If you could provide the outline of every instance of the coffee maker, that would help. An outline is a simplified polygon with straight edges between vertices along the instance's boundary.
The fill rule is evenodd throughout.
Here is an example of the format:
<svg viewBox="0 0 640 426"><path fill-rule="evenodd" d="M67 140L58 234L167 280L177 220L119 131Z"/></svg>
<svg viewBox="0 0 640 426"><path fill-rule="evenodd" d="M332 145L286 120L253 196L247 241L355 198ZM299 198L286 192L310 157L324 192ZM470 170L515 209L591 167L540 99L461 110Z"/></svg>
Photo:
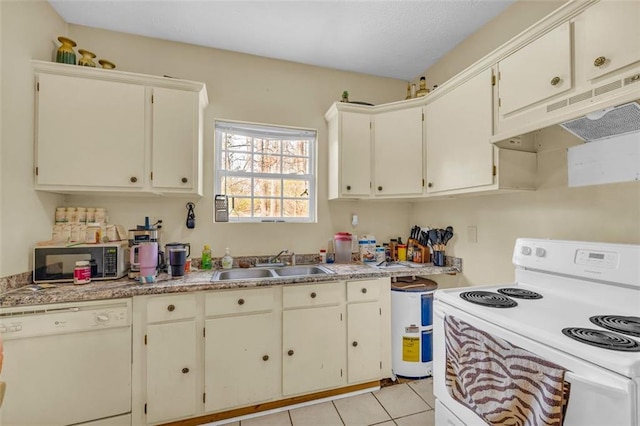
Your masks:
<svg viewBox="0 0 640 426"><path fill-rule="evenodd" d="M159 234L158 230L162 228L162 220L158 220L155 224L150 224L149 217L145 217L145 225L137 225L135 229L130 229L128 232L128 242L130 248L141 243L154 242L158 244L158 247L161 247L159 239ZM129 273L129 278L134 279L138 279L140 274L140 270L138 265L134 265L132 261ZM159 259L158 264L158 268L162 267L164 263L164 253L159 250L158 255ZM138 263L137 258L134 263Z"/></svg>

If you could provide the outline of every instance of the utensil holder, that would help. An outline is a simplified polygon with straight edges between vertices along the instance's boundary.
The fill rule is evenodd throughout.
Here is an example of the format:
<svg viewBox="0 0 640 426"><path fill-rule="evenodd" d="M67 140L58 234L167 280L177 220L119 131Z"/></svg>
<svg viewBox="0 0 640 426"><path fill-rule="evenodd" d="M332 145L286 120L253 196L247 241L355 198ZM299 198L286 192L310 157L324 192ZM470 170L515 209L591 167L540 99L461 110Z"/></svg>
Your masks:
<svg viewBox="0 0 640 426"><path fill-rule="evenodd" d="M433 265L436 266L445 266L445 252L443 251L434 251L433 254Z"/></svg>
<svg viewBox="0 0 640 426"><path fill-rule="evenodd" d="M424 246L418 243L418 240L414 239L409 239L408 244L413 246L414 258L412 259L406 259L418 263L430 263L430 250L428 246ZM420 260L416 262L416 256L415 254L417 250L420 254Z"/></svg>

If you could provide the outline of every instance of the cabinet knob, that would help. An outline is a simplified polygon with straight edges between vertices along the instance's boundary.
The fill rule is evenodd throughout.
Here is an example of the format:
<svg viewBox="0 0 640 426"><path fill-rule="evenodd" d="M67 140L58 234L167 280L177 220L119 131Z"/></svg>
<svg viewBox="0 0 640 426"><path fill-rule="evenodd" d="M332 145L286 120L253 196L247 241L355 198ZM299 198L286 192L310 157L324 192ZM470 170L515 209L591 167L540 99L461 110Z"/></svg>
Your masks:
<svg viewBox="0 0 640 426"><path fill-rule="evenodd" d="M188 182L188 178L184 177L182 177L181 180L182 183L186 183Z"/></svg>
<svg viewBox="0 0 640 426"><path fill-rule="evenodd" d="M560 78L556 76L556 77L553 78L550 82L551 85L554 86L558 85L559 84L561 80Z"/></svg>
<svg viewBox="0 0 640 426"><path fill-rule="evenodd" d="M351 185L347 185L346 188L347 190L351 190Z"/></svg>
<svg viewBox="0 0 640 426"><path fill-rule="evenodd" d="M352 346L355 347L359 346L358 345L358 343L359 342L356 341L352 342Z"/></svg>
<svg viewBox="0 0 640 426"><path fill-rule="evenodd" d="M427 186L430 188L433 187L433 183L432 182L428 182Z"/></svg>
<svg viewBox="0 0 640 426"><path fill-rule="evenodd" d="M286 353L290 356L294 355L294 351L292 350L290 350Z"/></svg>
<svg viewBox="0 0 640 426"><path fill-rule="evenodd" d="M262 357L263 361L267 361L269 360L269 356L267 355L265 355Z"/></svg>
<svg viewBox="0 0 640 426"><path fill-rule="evenodd" d="M599 67L603 65L604 65L605 61L606 63L606 58L603 56L599 56L601 57L596 58L593 63L595 67Z"/></svg>
<svg viewBox="0 0 640 426"><path fill-rule="evenodd" d="M185 374L189 373L190 369L189 371L189 368L186 367L182 369L182 373Z"/></svg>
<svg viewBox="0 0 640 426"><path fill-rule="evenodd" d="M168 305L167 310L171 312L173 312L175 309L175 305L171 304L172 305Z"/></svg>
<svg viewBox="0 0 640 426"><path fill-rule="evenodd" d="M136 183L138 179L136 178L138 177L133 176L131 177L130 178L130 182L132 183Z"/></svg>
<svg viewBox="0 0 640 426"><path fill-rule="evenodd" d="M383 187L381 186L379 186L377 187L378 191L382 191Z"/></svg>
<svg viewBox="0 0 640 426"><path fill-rule="evenodd" d="M237 303L239 304L237 305L242 305L246 302L245 301L244 299L239 299Z"/></svg>
<svg viewBox="0 0 640 426"><path fill-rule="evenodd" d="M317 294L314 292L313 291L310 295L311 298L316 298Z"/></svg>
<svg viewBox="0 0 640 426"><path fill-rule="evenodd" d="M361 291L363 294L366 293L367 293L367 288L362 288Z"/></svg>

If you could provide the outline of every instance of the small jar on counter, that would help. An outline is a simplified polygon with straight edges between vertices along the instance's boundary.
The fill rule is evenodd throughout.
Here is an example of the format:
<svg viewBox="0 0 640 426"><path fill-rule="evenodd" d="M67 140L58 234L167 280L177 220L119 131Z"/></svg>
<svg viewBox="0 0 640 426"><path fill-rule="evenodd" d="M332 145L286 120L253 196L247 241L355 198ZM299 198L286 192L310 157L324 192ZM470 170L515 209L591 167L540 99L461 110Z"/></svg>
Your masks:
<svg viewBox="0 0 640 426"><path fill-rule="evenodd" d="M397 249L398 256L398 261L406 261L407 259L407 248L406 244L398 244Z"/></svg>
<svg viewBox="0 0 640 426"><path fill-rule="evenodd" d="M74 284L85 284L91 282L91 266L90 261L76 261L74 271Z"/></svg>
<svg viewBox="0 0 640 426"><path fill-rule="evenodd" d="M327 254L325 249L321 249L320 252L320 260L319 258L320 263L327 263Z"/></svg>

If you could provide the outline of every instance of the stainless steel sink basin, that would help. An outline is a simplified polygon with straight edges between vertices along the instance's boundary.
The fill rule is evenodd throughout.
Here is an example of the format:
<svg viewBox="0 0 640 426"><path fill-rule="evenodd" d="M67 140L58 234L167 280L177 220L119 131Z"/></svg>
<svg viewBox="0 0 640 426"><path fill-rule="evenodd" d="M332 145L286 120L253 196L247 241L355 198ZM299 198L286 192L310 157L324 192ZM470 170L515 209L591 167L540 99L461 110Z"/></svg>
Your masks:
<svg viewBox="0 0 640 426"><path fill-rule="evenodd" d="M318 275L333 274L334 272L321 266L311 265L306 265L302 266L295 266L271 268L253 268L224 270L215 272L211 281L245 280L250 279L285 277L296 277L312 275Z"/></svg>
<svg viewBox="0 0 640 426"><path fill-rule="evenodd" d="M320 266L292 266L290 267L285 267L274 269L275 274L279 276L284 276L288 277L293 276L319 275L330 274L334 272Z"/></svg>
<svg viewBox="0 0 640 426"><path fill-rule="evenodd" d="M272 278L275 276L272 269L268 269L258 268L252 269L246 268L248 269L235 269L219 271L215 272L212 279L213 281L236 280L246 279L267 278Z"/></svg>

